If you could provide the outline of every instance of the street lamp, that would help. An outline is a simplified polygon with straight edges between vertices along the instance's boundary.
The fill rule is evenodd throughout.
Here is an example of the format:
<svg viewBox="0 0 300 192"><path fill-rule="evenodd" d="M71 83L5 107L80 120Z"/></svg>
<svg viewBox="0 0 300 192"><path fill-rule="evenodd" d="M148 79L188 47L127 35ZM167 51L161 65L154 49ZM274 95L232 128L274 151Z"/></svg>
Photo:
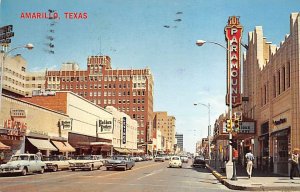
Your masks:
<svg viewBox="0 0 300 192"><path fill-rule="evenodd" d="M9 50L3 50L0 52L4 55L2 55L1 68L1 74L0 78L1 76L0 89L0 114L2 110L2 88L3 84L4 68L5 58L7 57L9 53L17 49L21 48L25 48L29 50L32 50L34 47L34 45L30 43L27 44L22 46L18 46L13 48Z"/></svg>
<svg viewBox="0 0 300 192"><path fill-rule="evenodd" d="M210 121L210 103L206 104L202 103L194 103L194 106L201 105L207 107L208 111L208 150L209 164L211 159L210 144L210 136L211 130L210 126L211 128Z"/></svg>
<svg viewBox="0 0 300 192"><path fill-rule="evenodd" d="M229 105L228 109L229 113L229 119L233 118L232 117L232 83L231 76L228 80L229 88ZM235 168L230 169L229 167L233 167L232 156L232 147L233 146L229 145L229 160L226 165L226 173L229 173L226 175L231 175L231 170L234 174L235 172L235 170L232 170ZM196 43L196 45L201 46L205 44L205 43L209 43L217 45L223 48L227 51L229 51L226 47L216 42L200 40L197 40ZM229 140L233 139L232 138L232 134L233 133L229 132ZM228 73L231 74L231 67L228 67Z"/></svg>

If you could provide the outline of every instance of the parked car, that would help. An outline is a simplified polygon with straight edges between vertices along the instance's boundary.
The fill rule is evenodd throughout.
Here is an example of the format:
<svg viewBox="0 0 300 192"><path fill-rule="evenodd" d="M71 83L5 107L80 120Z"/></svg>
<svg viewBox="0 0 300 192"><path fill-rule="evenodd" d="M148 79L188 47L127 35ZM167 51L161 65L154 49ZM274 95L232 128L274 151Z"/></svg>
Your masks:
<svg viewBox="0 0 300 192"><path fill-rule="evenodd" d="M112 169L121 169L125 171L128 169L132 169L135 165L135 162L131 157L123 155L117 155L115 156L114 156L110 159L105 161L105 166L107 170Z"/></svg>
<svg viewBox="0 0 300 192"><path fill-rule="evenodd" d="M169 167L177 167L182 168L182 162L180 158L180 156L172 156L170 159L169 163Z"/></svg>
<svg viewBox="0 0 300 192"><path fill-rule="evenodd" d="M186 156L180 156L182 162L184 163L188 163L188 157Z"/></svg>
<svg viewBox="0 0 300 192"><path fill-rule="evenodd" d="M0 174L18 173L24 176L28 174L29 173L38 172L42 174L44 173L45 168L46 164L39 159L37 155L33 154L21 154L17 155L13 155L9 161L5 164L0 165Z"/></svg>
<svg viewBox="0 0 300 192"><path fill-rule="evenodd" d="M132 160L135 160L133 161L138 162L143 161L142 157L136 156L132 157L131 156Z"/></svg>
<svg viewBox="0 0 300 192"><path fill-rule="evenodd" d="M165 161L165 157L162 155L156 155L154 159L155 162L159 161L164 162Z"/></svg>
<svg viewBox="0 0 300 192"><path fill-rule="evenodd" d="M200 167L205 168L206 166L206 164L204 156L196 156L194 159L192 166L195 167Z"/></svg>
<svg viewBox="0 0 300 192"><path fill-rule="evenodd" d="M170 160L170 156L168 155L166 155L164 156L165 160Z"/></svg>
<svg viewBox="0 0 300 192"><path fill-rule="evenodd" d="M54 172L56 172L58 170L69 169L69 162L65 156L59 155L55 155L53 156L43 156L42 160L46 165L45 170L50 170Z"/></svg>
<svg viewBox="0 0 300 192"><path fill-rule="evenodd" d="M75 156L73 160L69 160L69 165L71 170L74 171L77 169L83 170L87 170L91 171L95 169L99 169L98 170L103 166L103 162L102 161L101 156L91 155L82 155L80 156Z"/></svg>

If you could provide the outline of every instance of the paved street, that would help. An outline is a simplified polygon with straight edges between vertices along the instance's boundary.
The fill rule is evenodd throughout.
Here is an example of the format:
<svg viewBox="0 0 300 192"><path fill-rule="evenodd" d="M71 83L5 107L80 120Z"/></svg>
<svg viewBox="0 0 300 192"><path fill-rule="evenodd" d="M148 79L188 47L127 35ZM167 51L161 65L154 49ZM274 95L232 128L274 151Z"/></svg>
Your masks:
<svg viewBox="0 0 300 192"><path fill-rule="evenodd" d="M183 191L187 192L196 191L211 191L228 190L225 186L219 183L213 175L206 169L194 169L190 167L190 164L184 164L183 168L168 168L168 161L164 162L165 163L149 161L147 162L138 162L132 170L124 171L107 171L103 168L100 170L91 172L87 171L78 171L74 172L70 171L51 172L47 172L42 175L40 174L35 174L22 177L20 176L12 176L0 177L0 192L39 191L51 192L60 191L72 192L83 191L105 191L109 192L140 191Z"/></svg>

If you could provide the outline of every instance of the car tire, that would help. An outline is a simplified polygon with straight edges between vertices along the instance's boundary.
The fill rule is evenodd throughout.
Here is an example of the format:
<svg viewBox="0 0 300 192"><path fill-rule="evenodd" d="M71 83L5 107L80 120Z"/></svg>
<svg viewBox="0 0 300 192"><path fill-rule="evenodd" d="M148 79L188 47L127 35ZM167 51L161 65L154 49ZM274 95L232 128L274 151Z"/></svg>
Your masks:
<svg viewBox="0 0 300 192"><path fill-rule="evenodd" d="M111 169L108 167L106 167L106 170L109 171Z"/></svg>
<svg viewBox="0 0 300 192"><path fill-rule="evenodd" d="M42 167L40 171L40 174L43 174L44 172L44 167Z"/></svg>
<svg viewBox="0 0 300 192"><path fill-rule="evenodd" d="M22 170L21 174L22 176L26 176L28 171L27 172L27 168L25 166Z"/></svg>
<svg viewBox="0 0 300 192"><path fill-rule="evenodd" d="M55 172L58 170L58 166L56 165L54 166L52 171Z"/></svg>
<svg viewBox="0 0 300 192"><path fill-rule="evenodd" d="M70 169L73 171L75 171L75 169Z"/></svg>

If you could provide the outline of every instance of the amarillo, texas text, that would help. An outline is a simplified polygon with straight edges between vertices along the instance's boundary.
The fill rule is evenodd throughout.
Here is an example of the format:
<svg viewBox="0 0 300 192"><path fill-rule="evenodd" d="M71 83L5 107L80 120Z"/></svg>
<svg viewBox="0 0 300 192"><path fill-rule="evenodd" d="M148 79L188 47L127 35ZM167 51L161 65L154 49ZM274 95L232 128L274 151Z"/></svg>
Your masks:
<svg viewBox="0 0 300 192"><path fill-rule="evenodd" d="M20 18L23 19L60 19L60 16L57 11L52 13L48 12L23 12L20 14ZM88 14L85 12L64 12L64 14L63 14L65 19L86 19L88 18Z"/></svg>

